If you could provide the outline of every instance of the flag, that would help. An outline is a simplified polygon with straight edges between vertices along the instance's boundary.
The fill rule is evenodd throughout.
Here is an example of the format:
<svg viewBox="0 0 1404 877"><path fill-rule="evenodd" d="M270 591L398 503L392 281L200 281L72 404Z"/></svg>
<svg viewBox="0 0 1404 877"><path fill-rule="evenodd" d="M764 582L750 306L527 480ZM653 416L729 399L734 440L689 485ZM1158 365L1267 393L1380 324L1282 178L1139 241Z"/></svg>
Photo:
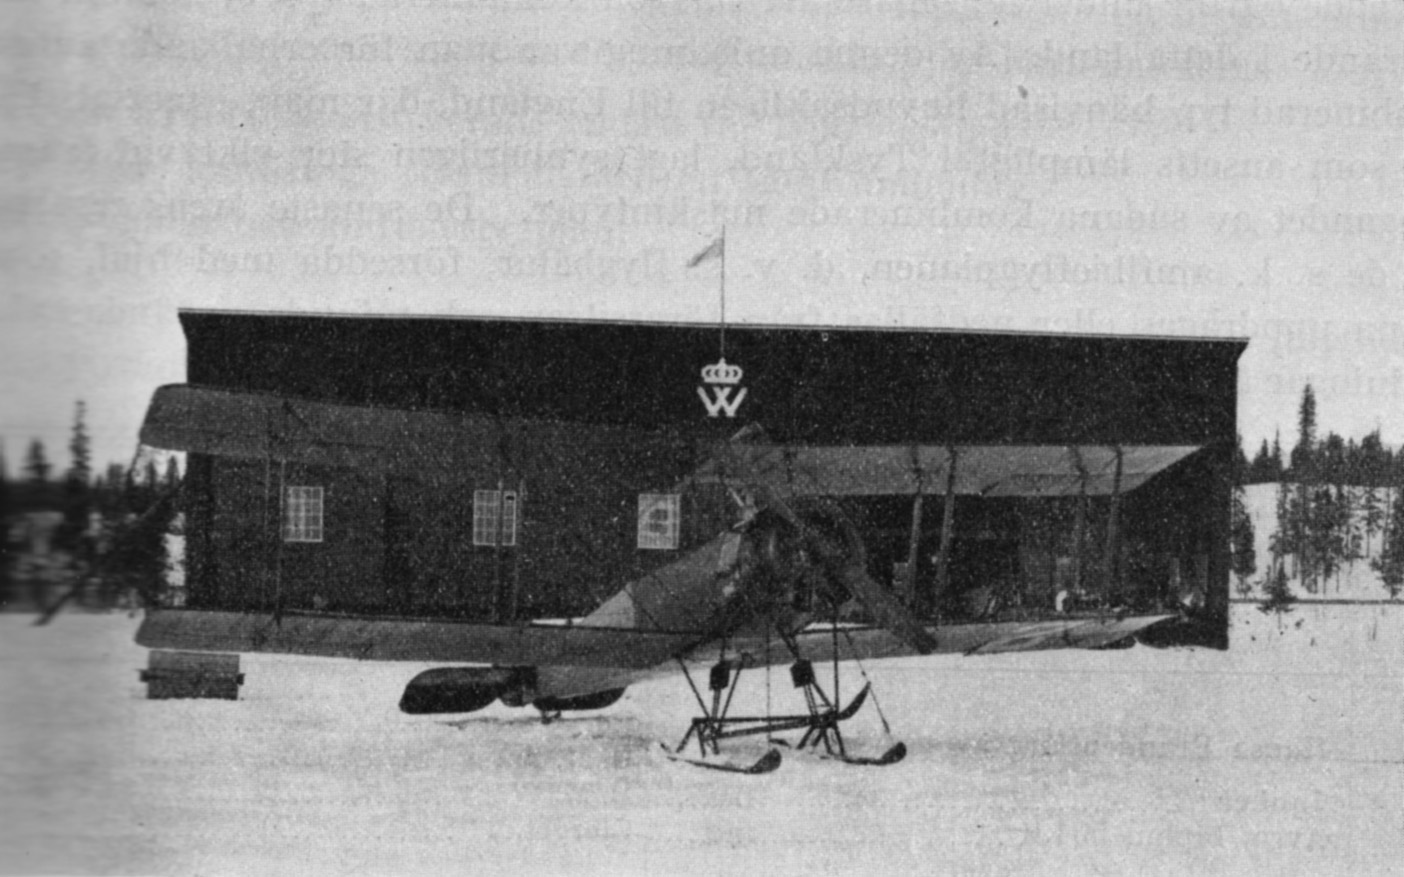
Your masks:
<svg viewBox="0 0 1404 877"><path fill-rule="evenodd" d="M719 258L723 255L724 247L724 237L718 237L702 251L697 254L688 262L686 267L691 268L710 258Z"/></svg>

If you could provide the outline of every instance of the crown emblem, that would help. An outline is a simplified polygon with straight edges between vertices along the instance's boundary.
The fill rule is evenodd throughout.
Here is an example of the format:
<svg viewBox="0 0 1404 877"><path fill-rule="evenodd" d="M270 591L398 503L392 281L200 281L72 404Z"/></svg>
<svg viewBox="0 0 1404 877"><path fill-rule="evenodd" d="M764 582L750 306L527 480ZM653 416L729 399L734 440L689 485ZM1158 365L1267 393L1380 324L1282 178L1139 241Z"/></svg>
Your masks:
<svg viewBox="0 0 1404 877"><path fill-rule="evenodd" d="M706 384L736 385L743 377L743 370L740 366L729 364L722 358L715 363L701 368L701 377Z"/></svg>

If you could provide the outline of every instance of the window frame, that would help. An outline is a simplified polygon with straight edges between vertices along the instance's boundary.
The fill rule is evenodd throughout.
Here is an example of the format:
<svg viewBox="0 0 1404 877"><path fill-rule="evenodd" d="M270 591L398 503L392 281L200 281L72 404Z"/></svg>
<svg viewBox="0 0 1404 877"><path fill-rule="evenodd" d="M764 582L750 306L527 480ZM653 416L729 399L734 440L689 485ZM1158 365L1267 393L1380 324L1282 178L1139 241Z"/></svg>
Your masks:
<svg viewBox="0 0 1404 877"><path fill-rule="evenodd" d="M497 489L475 489L473 493L471 532L473 547L516 547L520 517L520 495L518 491Z"/></svg>
<svg viewBox="0 0 1404 877"><path fill-rule="evenodd" d="M638 550L678 550L681 539L681 495L676 493L641 493L638 497L637 537L636 544ZM653 514L661 509L665 514L662 533L655 529Z"/></svg>
<svg viewBox="0 0 1404 877"><path fill-rule="evenodd" d="M318 485L284 485L281 533L283 543L316 544L325 542L325 487Z"/></svg>

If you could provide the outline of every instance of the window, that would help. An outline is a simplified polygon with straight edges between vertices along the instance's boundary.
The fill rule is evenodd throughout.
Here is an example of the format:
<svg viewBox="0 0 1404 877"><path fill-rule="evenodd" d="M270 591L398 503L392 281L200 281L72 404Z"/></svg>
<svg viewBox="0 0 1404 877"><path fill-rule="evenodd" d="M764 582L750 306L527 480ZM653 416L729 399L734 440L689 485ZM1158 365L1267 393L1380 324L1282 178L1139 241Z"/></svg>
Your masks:
<svg viewBox="0 0 1404 877"><path fill-rule="evenodd" d="M473 545L478 546L515 546L518 515L518 495L515 491L479 490L474 492L473 509Z"/></svg>
<svg viewBox="0 0 1404 877"><path fill-rule="evenodd" d="M323 487L289 486L285 488L285 503L283 519L283 541L288 542L323 542Z"/></svg>
<svg viewBox="0 0 1404 877"><path fill-rule="evenodd" d="M680 496L676 494L640 494L639 499L638 524L638 549L676 550L679 542Z"/></svg>

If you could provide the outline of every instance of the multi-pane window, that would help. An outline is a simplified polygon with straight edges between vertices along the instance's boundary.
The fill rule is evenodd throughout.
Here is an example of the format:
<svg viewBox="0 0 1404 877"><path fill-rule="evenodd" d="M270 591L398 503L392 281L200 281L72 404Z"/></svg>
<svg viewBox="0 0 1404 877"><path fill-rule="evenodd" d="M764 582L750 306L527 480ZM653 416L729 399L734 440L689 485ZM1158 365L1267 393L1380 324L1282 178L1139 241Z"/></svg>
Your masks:
<svg viewBox="0 0 1404 877"><path fill-rule="evenodd" d="M283 521L283 541L288 542L323 542L323 488L308 486L288 486L285 490L285 499Z"/></svg>
<svg viewBox="0 0 1404 877"><path fill-rule="evenodd" d="M680 507L680 496L676 494L641 494L639 498L638 521L638 549L677 549L679 541Z"/></svg>
<svg viewBox="0 0 1404 877"><path fill-rule="evenodd" d="M473 502L473 545L478 546L515 546L517 541L518 497L516 491L484 490L475 490Z"/></svg>

